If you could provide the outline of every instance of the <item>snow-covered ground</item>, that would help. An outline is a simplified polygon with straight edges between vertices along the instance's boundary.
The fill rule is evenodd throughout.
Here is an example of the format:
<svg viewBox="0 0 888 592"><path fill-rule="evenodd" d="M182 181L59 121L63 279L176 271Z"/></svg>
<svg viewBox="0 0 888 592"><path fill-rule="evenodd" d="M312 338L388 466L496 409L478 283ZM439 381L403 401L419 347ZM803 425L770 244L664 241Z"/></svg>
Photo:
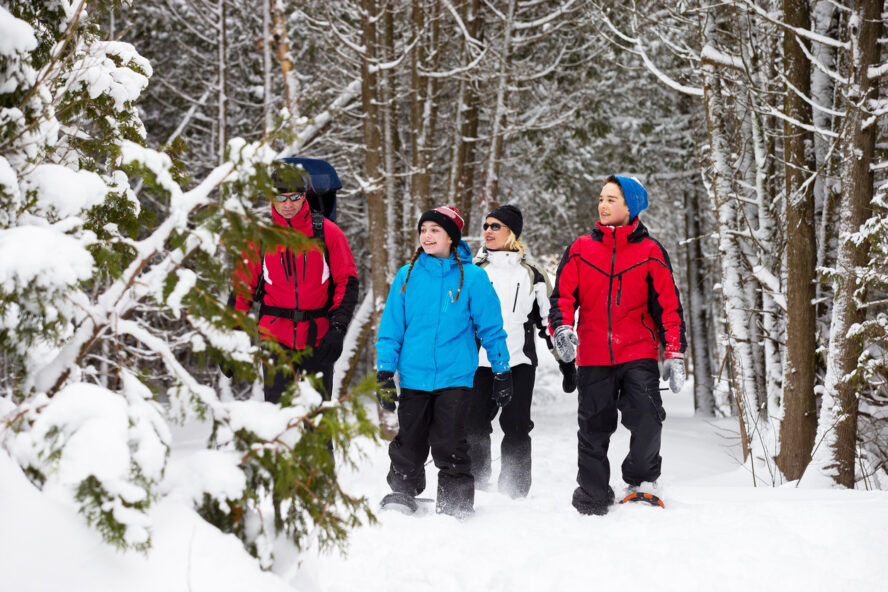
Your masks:
<svg viewBox="0 0 888 592"><path fill-rule="evenodd" d="M305 552L299 565L278 565L275 574L262 573L233 537L220 535L182 504L168 499L154 511L154 550L147 556L110 550L71 510L48 495L36 492L5 454L0 454L0 591L157 591L295 590L333 592L610 590L691 591L695 590L862 591L888 590L888 565L883 556L888 544L888 492L834 490L815 480L776 488L752 486L752 477L738 462L735 420L709 421L693 417L689 385L680 395L663 393L668 416L664 433L662 486L667 510L642 505L618 506L605 517L582 517L569 505L576 472L576 395L555 394L557 377L548 367L539 378L533 430L534 481L529 498L515 501L494 491L477 493L475 517L462 521L434 514L433 508L415 517L380 512L378 524L353 531L346 554ZM368 496L375 503L388 491L384 480L388 464L385 447L368 447L368 462L360 470L342 475L346 490ZM619 465L628 447L628 434L621 425L611 444L612 484L619 493ZM435 469L429 464L427 497L435 497ZM180 454L194 445L182 439Z"/></svg>

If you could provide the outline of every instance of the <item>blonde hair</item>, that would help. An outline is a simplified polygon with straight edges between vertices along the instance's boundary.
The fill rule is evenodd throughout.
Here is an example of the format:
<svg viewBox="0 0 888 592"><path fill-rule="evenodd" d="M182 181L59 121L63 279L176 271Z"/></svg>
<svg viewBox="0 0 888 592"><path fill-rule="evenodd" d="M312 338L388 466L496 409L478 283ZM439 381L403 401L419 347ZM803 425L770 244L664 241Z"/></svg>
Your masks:
<svg viewBox="0 0 888 592"><path fill-rule="evenodd" d="M521 257L525 256L527 252L527 248L521 240L517 238L513 231L509 228L509 235L503 244L505 248L511 251L517 251Z"/></svg>

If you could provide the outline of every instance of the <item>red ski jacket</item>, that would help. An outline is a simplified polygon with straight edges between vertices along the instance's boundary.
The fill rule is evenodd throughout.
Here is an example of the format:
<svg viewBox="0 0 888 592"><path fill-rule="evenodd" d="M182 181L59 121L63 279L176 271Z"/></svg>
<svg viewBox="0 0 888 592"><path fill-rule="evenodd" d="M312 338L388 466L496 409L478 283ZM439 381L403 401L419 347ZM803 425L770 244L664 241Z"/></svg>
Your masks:
<svg viewBox="0 0 888 592"><path fill-rule="evenodd" d="M307 204L291 219L283 218L272 206L272 219L275 224L291 228L308 237L322 236L326 249L313 248L296 251L283 245L255 249L244 253L235 268L234 280L235 294L235 309L248 312L254 297L261 297L259 328L262 339L273 339L286 346L296 350L316 346L331 324L337 325L344 334L357 302L358 286L356 267L345 235L335 223L315 213L317 219L313 228L312 212Z"/></svg>
<svg viewBox="0 0 888 592"><path fill-rule="evenodd" d="M582 366L619 364L640 359L659 359L659 343L665 344L665 358L683 357L686 346L686 334L679 294L674 282L670 260L664 248L648 234L646 227L637 218L628 226L610 227L598 223L591 234L579 237L564 253L550 300L549 330L552 335L561 324L573 325L575 311L579 308L577 364Z"/></svg>

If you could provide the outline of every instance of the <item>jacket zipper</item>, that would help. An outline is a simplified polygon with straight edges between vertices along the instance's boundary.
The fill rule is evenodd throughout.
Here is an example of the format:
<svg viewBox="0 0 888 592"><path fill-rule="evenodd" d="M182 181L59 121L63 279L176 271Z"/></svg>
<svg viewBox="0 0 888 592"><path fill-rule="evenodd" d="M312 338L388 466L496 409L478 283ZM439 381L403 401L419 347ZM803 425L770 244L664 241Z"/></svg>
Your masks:
<svg viewBox="0 0 888 592"><path fill-rule="evenodd" d="M616 301L617 306L620 306L621 299L622 281L622 274L618 276L619 280L617 294L617 303Z"/></svg>
<svg viewBox="0 0 888 592"><path fill-rule="evenodd" d="M612 338L612 312L611 307L612 303L613 285L614 274L617 245L617 241L616 230L614 229L612 233L614 243L612 256L611 267L609 278L608 299L607 307L608 327L608 345L611 364L614 364L614 358Z"/></svg>
<svg viewBox="0 0 888 592"><path fill-rule="evenodd" d="M308 255L304 252L303 252L303 270L302 279L303 283L305 282L306 278L307 256Z"/></svg>
<svg viewBox="0 0 888 592"><path fill-rule="evenodd" d="M520 281L516 286L515 296L514 296L512 313L516 312L517 300L519 293L520 285Z"/></svg>

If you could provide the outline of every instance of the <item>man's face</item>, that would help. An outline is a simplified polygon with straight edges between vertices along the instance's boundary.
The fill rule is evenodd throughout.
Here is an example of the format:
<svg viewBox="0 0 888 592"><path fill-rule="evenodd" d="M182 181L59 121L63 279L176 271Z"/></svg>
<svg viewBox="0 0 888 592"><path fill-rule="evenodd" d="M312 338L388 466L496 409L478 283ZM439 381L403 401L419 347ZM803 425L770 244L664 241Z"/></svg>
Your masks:
<svg viewBox="0 0 888 592"><path fill-rule="evenodd" d="M288 220L300 212L305 203L305 193L288 192L276 194L273 203L274 209L283 217Z"/></svg>

